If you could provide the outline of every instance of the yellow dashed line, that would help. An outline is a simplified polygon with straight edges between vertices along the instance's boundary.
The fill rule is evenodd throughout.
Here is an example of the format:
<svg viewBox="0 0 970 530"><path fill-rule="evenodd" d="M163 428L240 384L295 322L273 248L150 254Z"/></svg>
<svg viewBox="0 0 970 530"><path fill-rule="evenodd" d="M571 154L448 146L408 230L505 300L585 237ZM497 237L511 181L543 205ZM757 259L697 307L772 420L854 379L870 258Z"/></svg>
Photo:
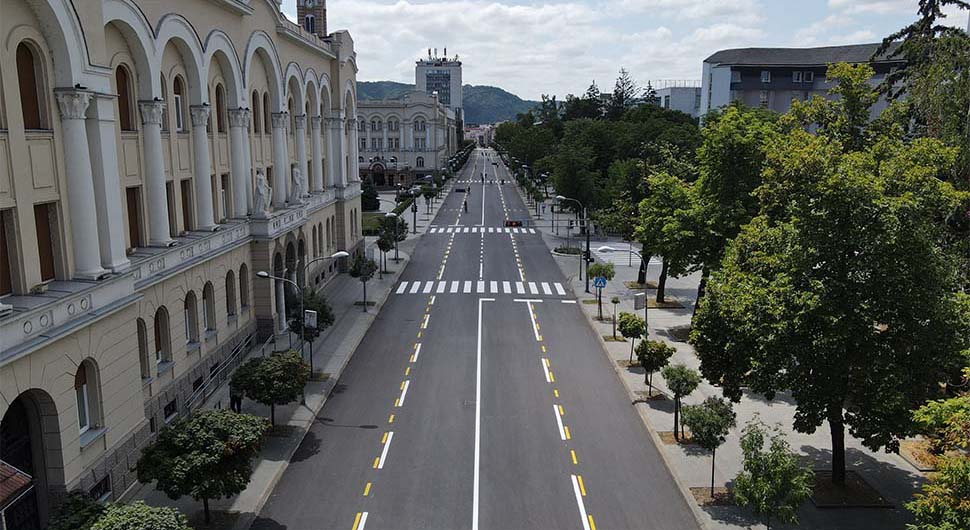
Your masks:
<svg viewBox="0 0 970 530"><path fill-rule="evenodd" d="M403 380L399 386L399 389L402 390L404 389L405 382Z"/></svg>
<svg viewBox="0 0 970 530"><path fill-rule="evenodd" d="M355 518L352 528L352 530L357 530L362 516L362 512L357 512Z"/></svg>
<svg viewBox="0 0 970 530"><path fill-rule="evenodd" d="M564 416L564 408L560 405L558 405L558 409L560 414L560 416Z"/></svg>
<svg viewBox="0 0 970 530"><path fill-rule="evenodd" d="M559 396L559 394L558 389L554 389L554 396L558 398Z"/></svg>
<svg viewBox="0 0 970 530"><path fill-rule="evenodd" d="M575 450L570 450L571 456L572 461L574 465L578 465L578 461L577 456L575 452Z"/></svg>
<svg viewBox="0 0 970 530"><path fill-rule="evenodd" d="M591 530L596 530L596 526L594 521L592 515L587 514L587 516Z"/></svg>
<svg viewBox="0 0 970 530"><path fill-rule="evenodd" d="M377 469L379 462L380 458L376 456L373 462L373 469Z"/></svg>
<svg viewBox="0 0 970 530"><path fill-rule="evenodd" d="M394 406L395 407L399 407L399 399L395 399Z"/></svg>
<svg viewBox="0 0 970 530"><path fill-rule="evenodd" d="M394 414L390 414L389 416L388 423L393 423L394 421L395 416Z"/></svg>
<svg viewBox="0 0 970 530"><path fill-rule="evenodd" d="M407 377L410 373L410 367L407 367L405 373L405 374Z"/></svg>
<svg viewBox="0 0 970 530"><path fill-rule="evenodd" d="M372 484L371 482L367 482L364 489L363 494L364 497L369 496L369 494Z"/></svg>
<svg viewBox="0 0 970 530"><path fill-rule="evenodd" d="M385 444L387 440L388 434L389 433L385 432L382 437L382 444Z"/></svg>
<svg viewBox="0 0 970 530"><path fill-rule="evenodd" d="M568 426L564 426L564 430L567 441L571 439L571 435Z"/></svg>
<svg viewBox="0 0 970 530"><path fill-rule="evenodd" d="M577 475L577 479L581 493L581 495L585 497L587 495L583 480L581 475Z"/></svg>
<svg viewBox="0 0 970 530"><path fill-rule="evenodd" d="M546 353L547 349L546 351L546 347L545 345L541 345L541 349L543 353Z"/></svg>
<svg viewBox="0 0 970 530"><path fill-rule="evenodd" d="M553 373L550 369L549 376L550 374L550 381L554 383L555 382L555 378ZM556 397L558 397L558 390L556 393Z"/></svg>

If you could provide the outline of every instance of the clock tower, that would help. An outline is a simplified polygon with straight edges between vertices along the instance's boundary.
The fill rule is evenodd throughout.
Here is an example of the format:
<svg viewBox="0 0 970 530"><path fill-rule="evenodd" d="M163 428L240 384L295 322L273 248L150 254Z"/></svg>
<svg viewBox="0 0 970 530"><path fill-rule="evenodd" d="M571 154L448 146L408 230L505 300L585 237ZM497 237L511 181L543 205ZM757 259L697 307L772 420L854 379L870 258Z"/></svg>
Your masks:
<svg viewBox="0 0 970 530"><path fill-rule="evenodd" d="M297 9L298 21L303 29L322 38L327 37L326 11L325 0L297 0Z"/></svg>

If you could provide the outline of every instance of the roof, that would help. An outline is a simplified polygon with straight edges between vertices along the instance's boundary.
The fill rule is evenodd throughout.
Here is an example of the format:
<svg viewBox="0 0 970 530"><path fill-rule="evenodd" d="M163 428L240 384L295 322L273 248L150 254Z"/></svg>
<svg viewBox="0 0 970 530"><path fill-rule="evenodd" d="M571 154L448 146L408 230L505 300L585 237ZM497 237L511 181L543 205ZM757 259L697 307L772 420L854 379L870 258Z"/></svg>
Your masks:
<svg viewBox="0 0 970 530"><path fill-rule="evenodd" d="M14 467L0 460L0 509L5 508L7 504L18 498L19 494L31 485L32 481L30 476Z"/></svg>
<svg viewBox="0 0 970 530"><path fill-rule="evenodd" d="M882 43L863 44L806 48L746 48L721 50L708 57L704 62L715 64L748 66L823 66L833 63L843 62L854 63L868 63ZM887 59L885 53L878 62L902 62L901 58ZM890 46L890 52L896 49L898 42Z"/></svg>

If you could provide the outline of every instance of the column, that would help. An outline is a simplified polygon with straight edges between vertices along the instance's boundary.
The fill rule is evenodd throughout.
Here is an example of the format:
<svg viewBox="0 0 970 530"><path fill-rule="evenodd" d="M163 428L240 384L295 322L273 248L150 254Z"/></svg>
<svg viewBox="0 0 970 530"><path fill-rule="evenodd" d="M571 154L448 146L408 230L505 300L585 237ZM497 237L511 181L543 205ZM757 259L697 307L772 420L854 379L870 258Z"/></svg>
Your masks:
<svg viewBox="0 0 970 530"><path fill-rule="evenodd" d="M360 180L359 175L359 150L358 127L358 120L354 118L350 120L351 127L350 132L350 144L348 151L349 157L347 174L343 180L344 184L348 182L356 182Z"/></svg>
<svg viewBox="0 0 970 530"><path fill-rule="evenodd" d="M388 138L388 125L386 121L382 128L382 134L383 150L389 151Z"/></svg>
<svg viewBox="0 0 970 530"><path fill-rule="evenodd" d="M294 137L296 162L297 166L300 170L301 176L304 180L304 183L309 183L310 179L310 174L308 170L306 151L306 115L302 114L294 117L295 125L295 133ZM303 191L307 191L309 186L305 186ZM295 198L297 202L301 202L301 198Z"/></svg>
<svg viewBox="0 0 970 530"><path fill-rule="evenodd" d="M284 282L279 280L274 280L275 285L277 318L278 333L280 333L287 329L285 301Z"/></svg>
<svg viewBox="0 0 970 530"><path fill-rule="evenodd" d="M251 110L243 108L229 110L230 140L230 166L232 182L232 213L235 218L244 218L248 211L248 193L247 188L249 184L251 171L251 164L245 144L249 142L249 127L251 116Z"/></svg>
<svg viewBox="0 0 970 530"><path fill-rule="evenodd" d="M288 122L288 112L272 113L273 170L273 182L271 182L273 197L272 205L276 208L284 208L288 193L288 187L290 172L286 142L286 133Z"/></svg>
<svg viewBox="0 0 970 530"><path fill-rule="evenodd" d="M70 221L74 260L74 279L99 279L108 273L101 267L100 247L92 169L85 122L86 112L92 96L91 92L69 89L56 92L56 99L60 110L67 181L67 198Z"/></svg>
<svg viewBox="0 0 970 530"><path fill-rule="evenodd" d="M99 233L101 262L103 267L114 272L122 272L130 268L130 262L126 255L120 179L118 168L118 155L116 142L114 112L115 96L107 94L94 94L92 102L90 115L86 121L93 175L101 175L94 178L94 186Z"/></svg>
<svg viewBox="0 0 970 530"><path fill-rule="evenodd" d="M330 154L330 166L332 170L330 173L330 185L341 188L346 186L346 177L344 139L345 134L344 125L344 121L341 117L327 118L331 131Z"/></svg>
<svg viewBox="0 0 970 530"><path fill-rule="evenodd" d="M413 150L412 140L413 136L413 126L410 120L402 122L403 132L402 145L403 149L408 150Z"/></svg>
<svg viewBox="0 0 970 530"><path fill-rule="evenodd" d="M364 151L373 150L373 139L372 135L373 131L371 126L369 122L364 122L366 147L365 147ZM354 126L355 132L360 125L355 121ZM358 148L359 150L359 143Z"/></svg>
<svg viewBox="0 0 970 530"><path fill-rule="evenodd" d="M209 105L192 105L190 110L192 125L191 135L193 143L194 179L194 186L196 205L196 226L197 230L209 231L217 229L214 219L212 189L211 168L207 127L210 110Z"/></svg>
<svg viewBox="0 0 970 530"><path fill-rule="evenodd" d="M312 176L310 190L314 192L318 192L323 191L324 185L323 178L322 155L321 136L322 132L321 125L322 118L319 116L315 116L310 119L311 125L311 159Z"/></svg>
<svg viewBox="0 0 970 530"><path fill-rule="evenodd" d="M146 202L148 207L149 246L168 246L172 244L169 227L169 217L161 136L161 123L165 105L160 101L141 101L139 105L142 127L142 137L144 145Z"/></svg>

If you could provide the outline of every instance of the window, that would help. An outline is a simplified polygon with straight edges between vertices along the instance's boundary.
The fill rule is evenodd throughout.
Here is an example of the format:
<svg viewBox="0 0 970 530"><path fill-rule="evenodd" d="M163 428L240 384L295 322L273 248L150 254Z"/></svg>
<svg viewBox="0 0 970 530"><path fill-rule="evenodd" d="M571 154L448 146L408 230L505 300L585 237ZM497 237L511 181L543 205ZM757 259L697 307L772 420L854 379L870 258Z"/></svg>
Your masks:
<svg viewBox="0 0 970 530"><path fill-rule="evenodd" d="M359 141L360 147L358 148L362 151L366 151L367 149L367 142L366 138L360 138Z"/></svg>
<svg viewBox="0 0 970 530"><path fill-rule="evenodd" d="M261 132L260 119L261 121L260 104L260 99L257 91L253 91L251 101L252 99L252 105L253 133L257 133Z"/></svg>
<svg viewBox="0 0 970 530"><path fill-rule="evenodd" d="M792 74L792 79L793 83L801 83L802 81L802 72L800 71L794 71Z"/></svg>
<svg viewBox="0 0 970 530"><path fill-rule="evenodd" d="M193 291L188 291L185 297L183 307L184 327L186 343L198 342L197 300Z"/></svg>
<svg viewBox="0 0 970 530"><path fill-rule="evenodd" d="M174 399L169 402L163 407L163 416L166 422L170 421L177 415L178 411L176 399Z"/></svg>
<svg viewBox="0 0 970 530"><path fill-rule="evenodd" d="M129 187L125 189L126 206L126 210L128 221L129 248L136 248L144 246L141 227L140 187Z"/></svg>
<svg viewBox="0 0 970 530"><path fill-rule="evenodd" d="M16 62L24 126L26 130L46 129L50 128L47 122L45 99L46 90L43 81L44 77L34 49L26 43L19 43L16 52Z"/></svg>
<svg viewBox="0 0 970 530"><path fill-rule="evenodd" d="M416 160L416 167L421 168L425 167L424 166L424 158L422 157L417 157Z"/></svg>
<svg viewBox="0 0 970 530"><path fill-rule="evenodd" d="M107 501L111 494L111 488L110 475L107 475L94 485L89 492L89 496L99 502L103 502Z"/></svg>
<svg viewBox="0 0 970 530"><path fill-rule="evenodd" d="M193 392L197 391L203 384L204 381L203 376L200 376L194 380L192 384L192 386Z"/></svg>
<svg viewBox="0 0 970 530"><path fill-rule="evenodd" d="M241 307L247 307L249 304L249 282L248 267L246 264L242 264L239 271L240 303Z"/></svg>
<svg viewBox="0 0 970 530"><path fill-rule="evenodd" d="M759 96L759 103L761 107L767 108L769 104L769 92L766 90L761 90Z"/></svg>
<svg viewBox="0 0 970 530"><path fill-rule="evenodd" d="M77 369L74 388L75 387L77 409L79 432L83 433L90 429L89 398L87 371L83 365Z"/></svg>
<svg viewBox="0 0 970 530"><path fill-rule="evenodd" d="M311 250L313 258L318 256L317 235L317 229L315 225L312 229L311 246Z"/></svg>
<svg viewBox="0 0 970 530"><path fill-rule="evenodd" d="M169 132L169 109L171 108L169 104L169 95L167 91L166 84L164 76L160 76L160 83L162 96L165 107L162 115L161 132Z"/></svg>
<svg viewBox="0 0 970 530"><path fill-rule="evenodd" d="M236 315L236 298L235 294L236 288L236 284L235 273L231 270L227 272L225 280L226 292L226 309L227 315Z"/></svg>
<svg viewBox="0 0 970 530"><path fill-rule="evenodd" d="M315 33L315 17L312 15L306 15L304 18L304 29L308 32Z"/></svg>
<svg viewBox="0 0 970 530"><path fill-rule="evenodd" d="M805 73L804 71L804 82L808 83L812 83L814 80L814 72L810 71L806 71Z"/></svg>
<svg viewBox="0 0 970 530"><path fill-rule="evenodd" d="M177 132L185 132L185 121L184 96L183 83L181 77L177 76L173 82L173 108L175 115L175 127Z"/></svg>
<svg viewBox="0 0 970 530"><path fill-rule="evenodd" d="M151 378L148 345L147 328L144 320L139 317L136 321L138 349L141 374L143 380Z"/></svg>
<svg viewBox="0 0 970 530"><path fill-rule="evenodd" d="M270 112L269 97L268 92L263 94L263 131L266 135L271 133L271 119Z"/></svg>
<svg viewBox="0 0 970 530"><path fill-rule="evenodd" d="M211 282L207 282L203 289L203 322L207 331L211 331L216 329L215 303L214 300L214 289Z"/></svg>
<svg viewBox="0 0 970 530"><path fill-rule="evenodd" d="M400 139L398 138L392 138L388 141L390 141L392 145L391 147L396 150L400 149Z"/></svg>
<svg viewBox="0 0 970 530"><path fill-rule="evenodd" d="M183 225L183 229L187 231L192 229L194 222L192 214L192 183L191 179L185 179L180 181L181 195L181 205Z"/></svg>
<svg viewBox="0 0 970 530"><path fill-rule="evenodd" d="M230 195L230 178L229 174L223 174L221 177L221 189L222 215L223 219L228 219L231 217L230 212L230 204L231 200Z"/></svg>
<svg viewBox="0 0 970 530"><path fill-rule="evenodd" d="M164 306L156 310L154 318L154 336L155 358L156 364L171 361L171 353L169 339L169 322L167 310Z"/></svg>
<svg viewBox="0 0 970 530"><path fill-rule="evenodd" d="M222 84L217 84L215 93L216 97L216 118L217 132L222 133L226 133L226 118L225 91Z"/></svg>
<svg viewBox="0 0 970 530"><path fill-rule="evenodd" d="M771 72L769 71L761 71L761 82L764 83L770 83L771 81Z"/></svg>
<svg viewBox="0 0 970 530"><path fill-rule="evenodd" d="M36 233L39 255L38 253L41 281L50 281L55 279L54 244L54 235L56 232L53 226L53 215L55 215L55 209L52 203L34 205L34 213Z"/></svg>
<svg viewBox="0 0 970 530"><path fill-rule="evenodd" d="M120 126L122 131L135 131L132 113L132 106L130 77L126 66L118 66L115 75L118 106L118 115Z"/></svg>
<svg viewBox="0 0 970 530"><path fill-rule="evenodd" d="M731 82L734 83L740 83L742 79L741 71L737 70L732 70L731 73ZM711 78L712 80L712 75Z"/></svg>
<svg viewBox="0 0 970 530"><path fill-rule="evenodd" d="M670 96L666 94L663 98L663 108L668 109L670 108Z"/></svg>

